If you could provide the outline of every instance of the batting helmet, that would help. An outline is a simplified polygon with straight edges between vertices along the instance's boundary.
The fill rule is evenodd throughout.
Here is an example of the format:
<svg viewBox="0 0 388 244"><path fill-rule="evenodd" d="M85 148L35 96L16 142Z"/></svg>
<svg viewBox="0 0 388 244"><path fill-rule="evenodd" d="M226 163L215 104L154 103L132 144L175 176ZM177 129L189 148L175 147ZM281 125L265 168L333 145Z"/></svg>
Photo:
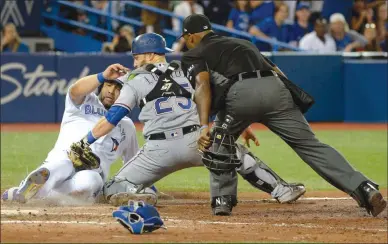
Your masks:
<svg viewBox="0 0 388 244"><path fill-rule="evenodd" d="M164 38L160 35L155 33L148 33L137 36L133 41L132 44L132 53L133 55L149 53L154 53L163 54L168 53L174 51L171 49L166 47L166 42Z"/></svg>
<svg viewBox="0 0 388 244"><path fill-rule="evenodd" d="M124 84L123 81L122 81L118 79L113 79L115 80L107 80L103 82L114 82L119 84L120 86L121 84L121 88ZM98 87L97 91L97 95L99 95L103 87L103 83Z"/></svg>
<svg viewBox="0 0 388 244"><path fill-rule="evenodd" d="M214 127L210 137L212 142L211 148L205 150L202 155L202 160L205 166L211 171L217 173L222 173L231 171L240 166L241 166L241 160L237 156L237 145L233 136L227 132L224 128L220 127Z"/></svg>

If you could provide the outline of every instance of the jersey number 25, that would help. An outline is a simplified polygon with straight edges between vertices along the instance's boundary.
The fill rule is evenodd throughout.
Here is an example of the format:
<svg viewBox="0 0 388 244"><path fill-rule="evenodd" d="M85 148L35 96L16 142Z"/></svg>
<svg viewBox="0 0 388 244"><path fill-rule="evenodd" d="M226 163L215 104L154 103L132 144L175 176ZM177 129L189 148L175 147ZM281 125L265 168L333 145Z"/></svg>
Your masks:
<svg viewBox="0 0 388 244"><path fill-rule="evenodd" d="M172 106L165 104L168 104L168 99L169 101L170 97L162 97L155 100L155 108L157 115L160 115L165 113L169 113L173 111L173 110ZM186 98L182 97L177 97L176 100L177 105L183 110L188 110L192 107L192 103L191 99Z"/></svg>

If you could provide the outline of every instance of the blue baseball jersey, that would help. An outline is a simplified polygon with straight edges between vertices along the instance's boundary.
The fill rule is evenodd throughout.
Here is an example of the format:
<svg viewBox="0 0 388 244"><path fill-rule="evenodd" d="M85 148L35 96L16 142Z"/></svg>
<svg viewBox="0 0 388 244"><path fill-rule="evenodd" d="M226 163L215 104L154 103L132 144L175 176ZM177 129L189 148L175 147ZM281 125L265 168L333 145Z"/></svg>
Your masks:
<svg viewBox="0 0 388 244"><path fill-rule="evenodd" d="M232 20L233 22L233 28L237 30L244 31L248 31L250 19L250 15L249 13L245 11L241 11L235 8L232 8L228 17L228 20Z"/></svg>

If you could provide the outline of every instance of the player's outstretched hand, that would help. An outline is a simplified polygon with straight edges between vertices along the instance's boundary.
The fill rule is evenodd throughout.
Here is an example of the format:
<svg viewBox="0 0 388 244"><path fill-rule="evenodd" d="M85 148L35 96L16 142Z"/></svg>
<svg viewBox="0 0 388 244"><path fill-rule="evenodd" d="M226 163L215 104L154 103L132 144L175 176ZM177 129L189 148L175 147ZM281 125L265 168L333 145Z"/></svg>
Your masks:
<svg viewBox="0 0 388 244"><path fill-rule="evenodd" d="M207 126L206 128L202 128L202 130L200 132L200 136L198 140L198 146L199 150L203 152L203 151L211 146L210 136L209 129Z"/></svg>
<svg viewBox="0 0 388 244"><path fill-rule="evenodd" d="M250 145L250 140L251 140L256 144L254 145L259 146L260 144L257 138L250 127L246 128L241 135L241 137L243 140L244 145L247 145L249 149Z"/></svg>
<svg viewBox="0 0 388 244"><path fill-rule="evenodd" d="M131 70L125 67L120 64L116 63L118 64L113 64L107 67L105 71L103 73L103 77L108 80L113 80L118 78L124 75Z"/></svg>

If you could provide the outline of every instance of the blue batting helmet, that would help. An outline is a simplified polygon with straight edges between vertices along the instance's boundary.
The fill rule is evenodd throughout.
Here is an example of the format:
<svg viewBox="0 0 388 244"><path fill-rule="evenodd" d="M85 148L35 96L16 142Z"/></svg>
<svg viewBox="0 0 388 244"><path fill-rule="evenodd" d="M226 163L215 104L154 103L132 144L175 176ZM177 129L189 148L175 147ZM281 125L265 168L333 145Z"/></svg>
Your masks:
<svg viewBox="0 0 388 244"><path fill-rule="evenodd" d="M148 33L137 36L133 41L132 44L132 53L133 55L149 53L154 53L163 54L168 53L174 51L171 49L166 47L166 42L164 38L160 35L155 33Z"/></svg>

